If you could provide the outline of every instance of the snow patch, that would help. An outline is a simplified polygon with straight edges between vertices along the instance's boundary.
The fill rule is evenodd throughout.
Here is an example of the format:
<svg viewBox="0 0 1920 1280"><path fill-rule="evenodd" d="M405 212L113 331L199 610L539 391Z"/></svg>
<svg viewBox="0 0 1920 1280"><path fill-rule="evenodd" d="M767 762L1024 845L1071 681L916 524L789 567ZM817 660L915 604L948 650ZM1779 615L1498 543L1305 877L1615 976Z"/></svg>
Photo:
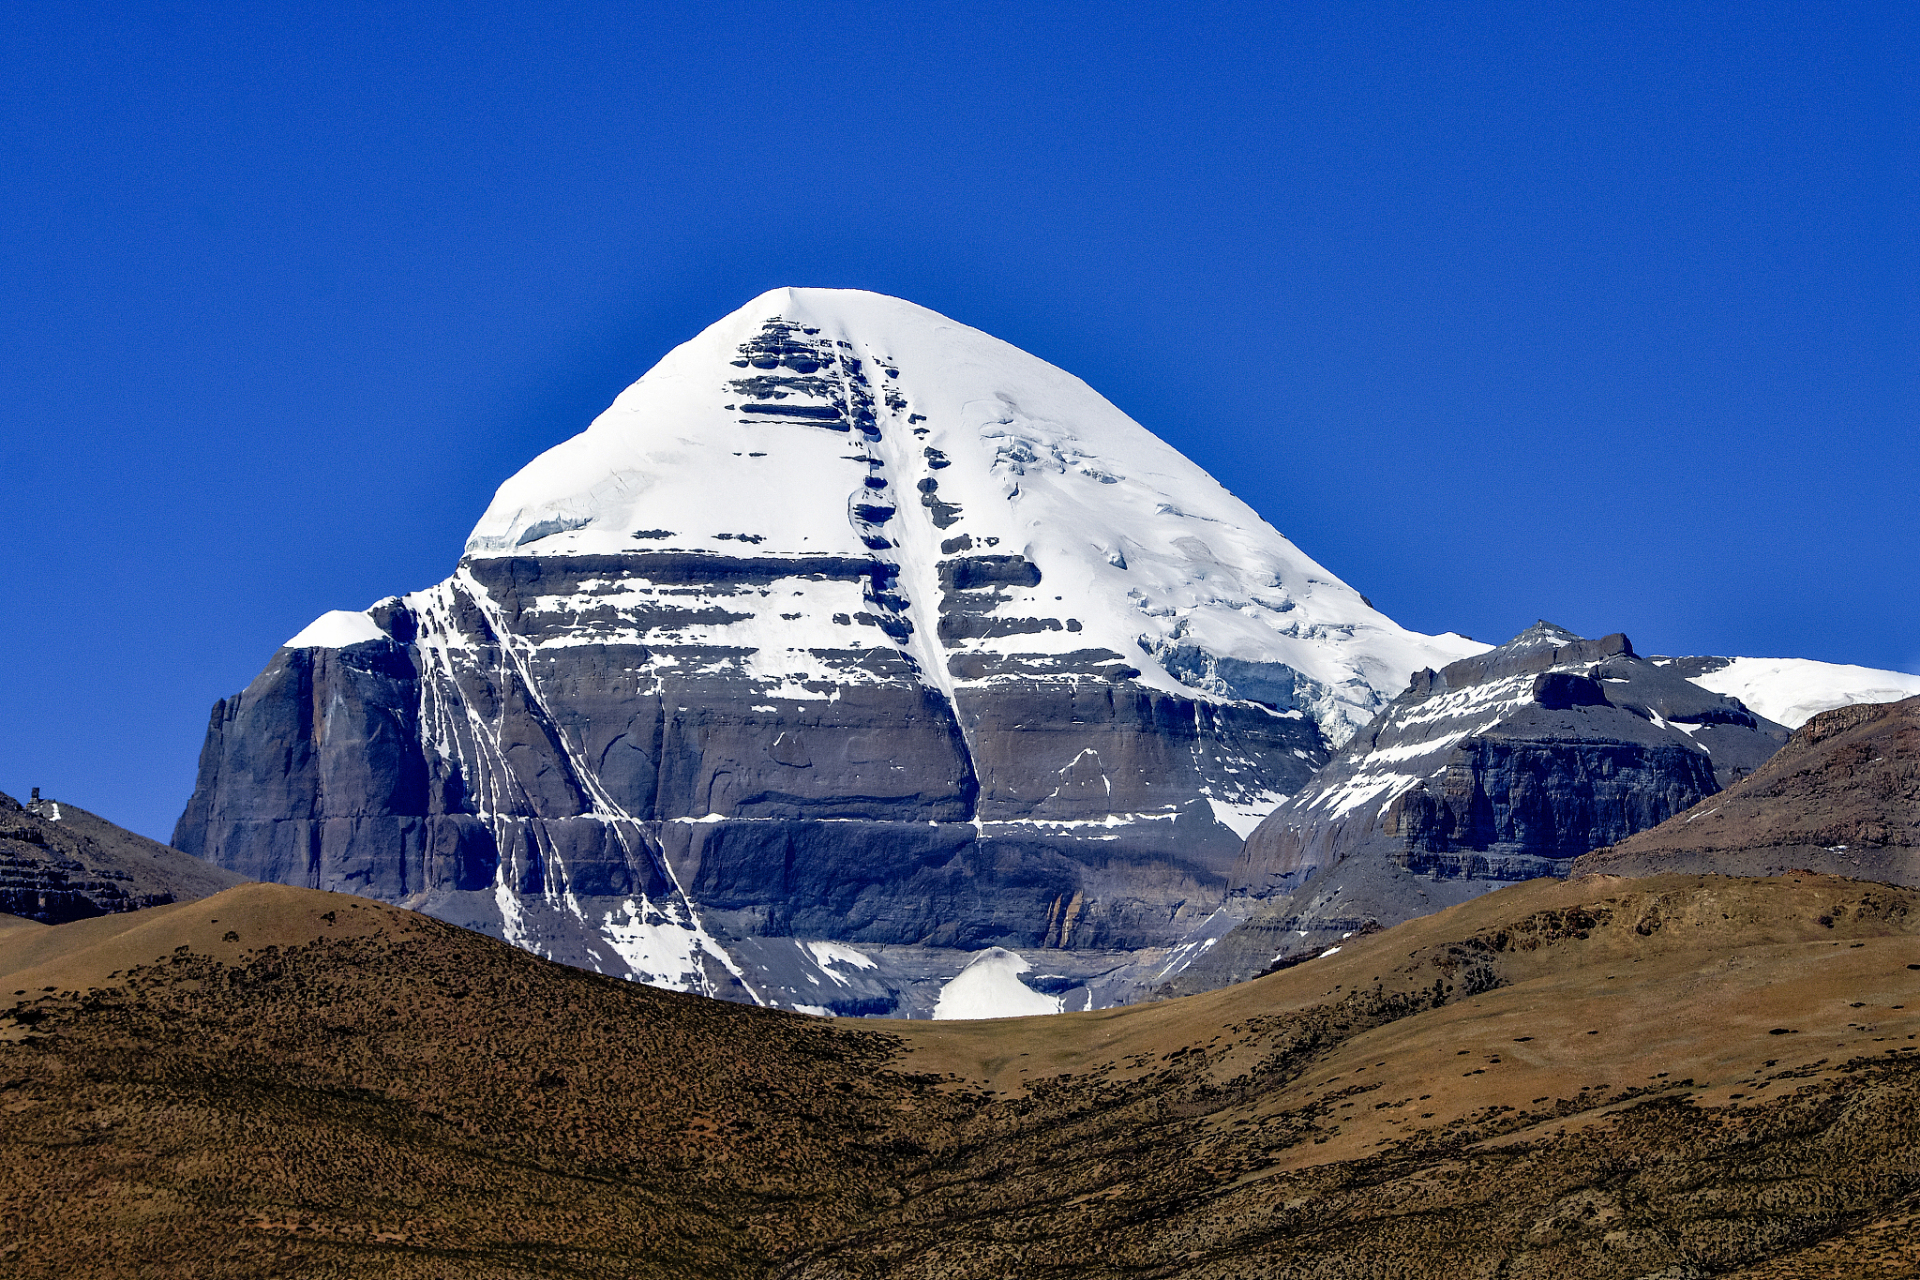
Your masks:
<svg viewBox="0 0 1920 1280"><path fill-rule="evenodd" d="M1244 840L1282 803L1288 799L1288 794L1277 792L1262 792L1250 801L1230 802L1209 796L1208 802L1216 820Z"/></svg>
<svg viewBox="0 0 1920 1280"><path fill-rule="evenodd" d="M283 644L282 648L342 648L361 643L386 640L389 636L363 611L333 610L325 613Z"/></svg>
<svg viewBox="0 0 1920 1280"><path fill-rule="evenodd" d="M830 979L842 986L848 985L847 979L831 967L837 964L853 969L876 969L878 963L865 954L845 945L829 941L809 941L797 944L804 950L810 953L815 963Z"/></svg>
<svg viewBox="0 0 1920 1280"><path fill-rule="evenodd" d="M1018 974L1030 970L1030 964L1018 954L995 946L980 953L957 975L942 987L932 1014L934 1020L959 1020L992 1019L1061 1013L1062 1000L1034 991L1019 980Z"/></svg>
<svg viewBox="0 0 1920 1280"><path fill-rule="evenodd" d="M1738 699L1751 710L1789 728L1797 728L1822 711L1855 704L1899 701L1920 694L1920 675L1804 659L1736 657L1722 669L1691 678L1691 682L1709 691Z"/></svg>

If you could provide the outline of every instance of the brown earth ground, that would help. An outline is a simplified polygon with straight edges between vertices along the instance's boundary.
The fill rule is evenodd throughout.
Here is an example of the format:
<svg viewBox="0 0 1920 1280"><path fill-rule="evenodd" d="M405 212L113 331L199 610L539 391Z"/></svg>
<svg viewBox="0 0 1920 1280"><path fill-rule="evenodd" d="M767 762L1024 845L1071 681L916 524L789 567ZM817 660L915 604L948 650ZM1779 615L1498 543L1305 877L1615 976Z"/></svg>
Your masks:
<svg viewBox="0 0 1920 1280"><path fill-rule="evenodd" d="M58 926L0 928L0 1273L25 1276L1626 1277L1920 1276L1920 892L1829 876L1674 877L1531 882L1348 944L1336 954L1229 989L1130 1009L974 1024L831 1022L654 991L554 965L430 919L352 897L252 884L197 902Z"/></svg>

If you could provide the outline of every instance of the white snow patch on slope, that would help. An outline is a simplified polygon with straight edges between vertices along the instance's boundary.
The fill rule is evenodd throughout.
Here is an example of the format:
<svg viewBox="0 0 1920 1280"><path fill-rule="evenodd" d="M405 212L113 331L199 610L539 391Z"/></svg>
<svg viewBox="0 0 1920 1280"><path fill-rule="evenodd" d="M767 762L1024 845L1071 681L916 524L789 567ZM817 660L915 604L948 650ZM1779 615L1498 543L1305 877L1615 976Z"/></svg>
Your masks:
<svg viewBox="0 0 1920 1280"><path fill-rule="evenodd" d="M727 957L679 901L666 902L664 911L643 895L623 901L620 913L607 912L598 930L637 978L649 985L682 991L698 989L702 953L709 953L725 964Z"/></svg>
<svg viewBox="0 0 1920 1280"><path fill-rule="evenodd" d="M1847 705L1897 701L1920 694L1920 675L1803 659L1735 657L1726 668L1693 678L1692 682L1712 692L1737 698L1751 710L1790 728L1797 728L1820 712Z"/></svg>
<svg viewBox="0 0 1920 1280"><path fill-rule="evenodd" d="M1210 796L1206 797L1216 820L1230 829L1244 841L1274 809L1289 798L1286 793L1262 791L1243 801L1229 802Z"/></svg>
<svg viewBox="0 0 1920 1280"><path fill-rule="evenodd" d="M877 969L877 962L865 954L843 944L830 941L809 941L800 944L812 957L817 965L827 976L840 985L845 986L848 981L831 967L838 964L854 969Z"/></svg>
<svg viewBox="0 0 1920 1280"><path fill-rule="evenodd" d="M957 975L942 987L932 1014L934 1020L990 1019L1054 1014L1061 1012L1062 1000L1032 990L1019 980L1017 975L1030 969L1029 963L1019 955L1003 948L994 947L980 953Z"/></svg>
<svg viewBox="0 0 1920 1280"><path fill-rule="evenodd" d="M284 644L284 648L341 648L364 642L384 640L390 638L364 611L332 610L323 614Z"/></svg>

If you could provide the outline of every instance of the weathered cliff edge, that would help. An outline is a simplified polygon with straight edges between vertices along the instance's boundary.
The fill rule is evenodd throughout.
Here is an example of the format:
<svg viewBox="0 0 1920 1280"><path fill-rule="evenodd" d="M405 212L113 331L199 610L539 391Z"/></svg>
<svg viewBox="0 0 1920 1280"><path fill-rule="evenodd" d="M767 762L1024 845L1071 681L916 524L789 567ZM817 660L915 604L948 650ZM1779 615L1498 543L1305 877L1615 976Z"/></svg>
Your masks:
<svg viewBox="0 0 1920 1280"><path fill-rule="evenodd" d="M1172 982L1170 993L1204 990L1337 945L1348 935L1396 924L1515 881L1567 874L1577 856L1658 824L1760 767L1788 736L1785 729L1635 653L1624 634L1590 641L1542 621L1496 650L1414 675L1406 691L1343 748L1304 790L1283 804L1251 834L1233 874L1235 908L1247 918Z"/></svg>

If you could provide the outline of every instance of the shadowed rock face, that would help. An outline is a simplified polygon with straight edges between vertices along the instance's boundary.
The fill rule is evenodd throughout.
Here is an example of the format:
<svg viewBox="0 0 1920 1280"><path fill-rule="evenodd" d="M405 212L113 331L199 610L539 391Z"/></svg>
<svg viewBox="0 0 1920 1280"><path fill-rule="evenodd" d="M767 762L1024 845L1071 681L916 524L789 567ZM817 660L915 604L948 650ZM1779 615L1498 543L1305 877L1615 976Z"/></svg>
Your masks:
<svg viewBox="0 0 1920 1280"><path fill-rule="evenodd" d="M0 792L0 912L50 925L200 898L244 882L245 878L126 830L70 803L36 799L26 806Z"/></svg>
<svg viewBox="0 0 1920 1280"><path fill-rule="evenodd" d="M1802 869L1905 885L1920 884L1920 697L1892 703L1852 705L1818 714L1795 732L1785 747L1752 775L1665 822L1577 860L1575 871L1637 876L1676 872L1747 876Z"/></svg>
<svg viewBox="0 0 1920 1280"><path fill-rule="evenodd" d="M813 653L827 697L782 698L752 679L747 654L663 640L545 645L560 632L662 630L660 595L698 590L703 613L760 608L756 592L799 579L861 587L877 576L867 564L722 560L704 581L689 563L639 556L476 560L422 602L390 602L376 613L393 640L282 650L246 691L214 708L195 794L175 833L178 845L257 879L348 891L416 907L574 963L739 998L758 997L850 1013L920 1012L972 950L995 945L1070 951L1044 966L1083 1002L1125 999L1113 971L1159 958L1218 907L1239 842L1204 802L1205 784L1265 759L1264 782L1298 787L1325 752L1311 722L1250 705L1213 705L1140 686L1119 654L1096 652L960 663L974 681L944 698L897 648L884 643ZM804 949L759 944L756 939L832 939L876 948L878 972L821 967ZM563 613L551 600L589 601Z"/></svg>
<svg viewBox="0 0 1920 1280"><path fill-rule="evenodd" d="M1400 922L1511 882L1567 874L1575 857L1656 825L1759 768L1788 736L1785 729L1663 667L1637 657L1623 634L1588 641L1543 621L1496 650L1413 676L1408 689L1340 751L1310 786L1277 809L1248 839L1233 881L1249 918L1179 979L1175 991L1197 990L1248 977L1287 957L1312 954L1352 933Z"/></svg>

